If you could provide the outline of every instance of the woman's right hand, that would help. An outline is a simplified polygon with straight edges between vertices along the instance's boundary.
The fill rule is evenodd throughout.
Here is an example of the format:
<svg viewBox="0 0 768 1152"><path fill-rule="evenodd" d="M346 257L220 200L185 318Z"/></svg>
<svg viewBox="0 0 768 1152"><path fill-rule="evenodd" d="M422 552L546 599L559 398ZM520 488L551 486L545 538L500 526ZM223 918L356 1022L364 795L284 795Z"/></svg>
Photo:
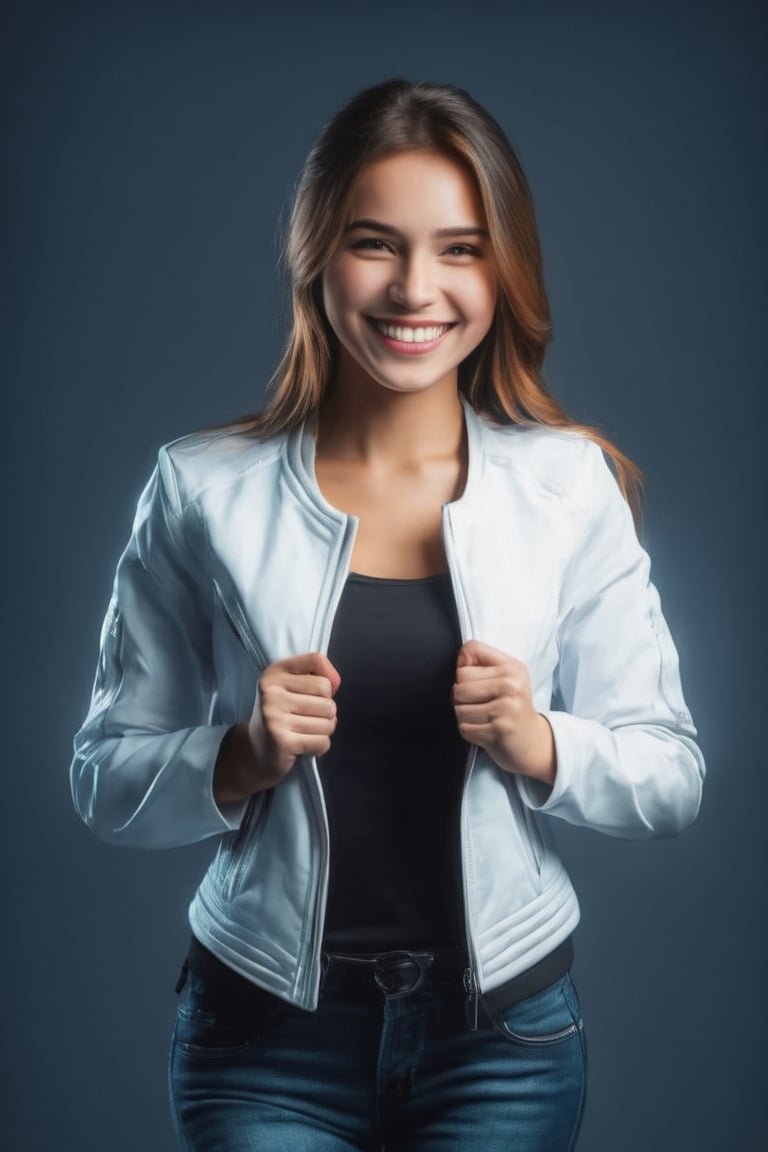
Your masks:
<svg viewBox="0 0 768 1152"><path fill-rule="evenodd" d="M334 696L340 684L340 676L326 656L320 653L310 653L284 659L269 666L259 679L259 693L249 722L232 727L222 741L214 771L213 794L217 804L239 802L254 793L275 786L290 772L297 758L303 755L321 756L328 751L337 720Z"/></svg>

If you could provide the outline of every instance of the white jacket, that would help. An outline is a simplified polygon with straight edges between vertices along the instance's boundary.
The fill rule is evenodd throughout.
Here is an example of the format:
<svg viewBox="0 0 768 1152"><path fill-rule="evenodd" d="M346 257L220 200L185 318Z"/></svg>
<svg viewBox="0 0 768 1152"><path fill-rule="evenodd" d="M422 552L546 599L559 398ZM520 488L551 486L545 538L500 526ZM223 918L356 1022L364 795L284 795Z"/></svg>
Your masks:
<svg viewBox="0 0 768 1152"><path fill-rule="evenodd" d="M218 807L212 798L212 774L221 738L230 726L249 718L266 664L300 653L326 650L358 523L327 504L314 479L312 429L308 427L261 443L243 432L220 431L189 436L165 447L139 503L131 539L118 565L89 713L76 739L71 775L76 810L99 837L120 844L159 849L217 836L217 852L190 906L193 933L232 969L285 999L310 1009L317 1005L329 854L327 819L316 762L301 758L283 783L245 803ZM443 508L443 535L463 639L479 638L523 660L530 672L535 706L548 718L557 744L557 778L553 788L499 769L482 750L473 750L467 766L461 813L461 853L471 978L486 992L536 963L572 931L580 917L576 897L542 813L622 837L641 838L676 834L696 817L705 767L680 687L677 656L626 504L598 446L572 431L494 426L465 406L469 448L468 480L462 497Z"/></svg>

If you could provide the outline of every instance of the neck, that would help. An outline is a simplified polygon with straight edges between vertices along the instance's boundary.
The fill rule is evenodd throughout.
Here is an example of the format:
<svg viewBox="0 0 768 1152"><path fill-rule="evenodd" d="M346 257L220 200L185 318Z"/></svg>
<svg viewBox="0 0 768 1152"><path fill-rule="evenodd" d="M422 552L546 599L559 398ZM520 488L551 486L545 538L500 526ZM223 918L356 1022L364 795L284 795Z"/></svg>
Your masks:
<svg viewBox="0 0 768 1152"><path fill-rule="evenodd" d="M317 454L320 458L354 461L374 467L393 467L410 464L436 456L459 455L464 434L464 416L455 378L439 382L424 390L408 393L389 390L371 381L369 386L348 386L342 377L337 377L320 408L318 423Z"/></svg>

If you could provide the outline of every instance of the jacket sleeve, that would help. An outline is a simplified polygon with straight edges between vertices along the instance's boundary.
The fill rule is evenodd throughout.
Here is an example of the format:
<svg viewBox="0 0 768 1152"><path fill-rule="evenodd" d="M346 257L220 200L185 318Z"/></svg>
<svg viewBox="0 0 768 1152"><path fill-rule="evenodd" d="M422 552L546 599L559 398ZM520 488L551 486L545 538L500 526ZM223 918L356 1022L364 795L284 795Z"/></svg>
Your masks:
<svg viewBox="0 0 768 1152"><path fill-rule="evenodd" d="M559 657L556 688L565 710L544 712L553 729L557 756L557 778L551 788L527 777L516 777L523 801L531 808L619 837L636 838L671 836L696 819L705 769L703 757L695 742L696 731L683 699L677 653L661 611L658 593L649 578L650 560L637 540L630 512L600 449L588 440L585 444L589 494L581 534L564 574L558 629Z"/></svg>
<svg viewBox="0 0 768 1152"><path fill-rule="evenodd" d="M195 563L185 548L172 465L163 448L156 468L140 498L130 541L118 564L113 592L101 634L100 654L89 712L75 740L70 776L75 808L98 837L119 844L149 848L165 848L192 842L237 827L244 805L219 810L212 796L213 768L227 725L212 726L209 721L213 694L209 612L195 575Z"/></svg>

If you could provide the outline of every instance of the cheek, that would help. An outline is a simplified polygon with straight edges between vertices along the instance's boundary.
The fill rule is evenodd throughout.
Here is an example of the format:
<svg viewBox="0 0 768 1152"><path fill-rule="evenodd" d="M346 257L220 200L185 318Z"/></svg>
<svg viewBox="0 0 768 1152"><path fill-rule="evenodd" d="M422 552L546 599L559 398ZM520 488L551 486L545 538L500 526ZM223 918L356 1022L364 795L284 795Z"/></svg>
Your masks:
<svg viewBox="0 0 768 1152"><path fill-rule="evenodd" d="M465 310L469 319L487 331L493 320L496 308L497 292L495 278L484 276L479 278L471 284L466 285L464 297Z"/></svg>
<svg viewBox="0 0 768 1152"><path fill-rule="evenodd" d="M381 291L381 267L374 262L352 262L342 257L330 266L324 278L324 292L327 306L330 303L332 309L341 310L351 307L355 307L376 296Z"/></svg>

